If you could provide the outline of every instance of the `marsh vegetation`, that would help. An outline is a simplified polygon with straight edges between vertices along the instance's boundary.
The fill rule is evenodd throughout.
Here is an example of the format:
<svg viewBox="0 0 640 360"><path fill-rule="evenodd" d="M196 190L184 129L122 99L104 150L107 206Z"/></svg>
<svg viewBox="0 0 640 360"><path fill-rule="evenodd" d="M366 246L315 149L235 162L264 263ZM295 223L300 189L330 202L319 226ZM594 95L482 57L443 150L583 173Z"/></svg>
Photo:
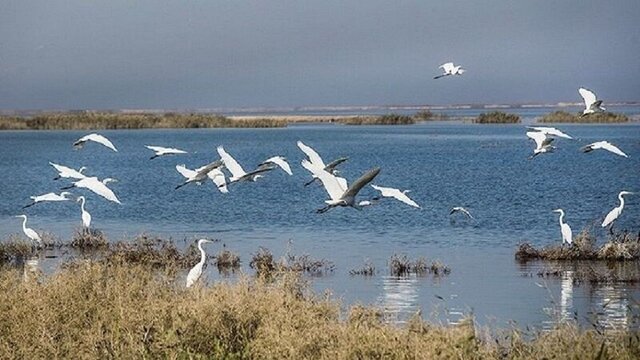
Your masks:
<svg viewBox="0 0 640 360"><path fill-rule="evenodd" d="M541 123L615 123L628 122L630 121L629 117L623 114L608 112L596 113L585 116L581 116L581 113L574 114L563 111L555 111L545 115L537 121Z"/></svg>
<svg viewBox="0 0 640 360"><path fill-rule="evenodd" d="M520 119L519 115L506 113L499 111L493 111L491 112L481 114L473 120L474 123L483 124L507 124L520 123Z"/></svg>

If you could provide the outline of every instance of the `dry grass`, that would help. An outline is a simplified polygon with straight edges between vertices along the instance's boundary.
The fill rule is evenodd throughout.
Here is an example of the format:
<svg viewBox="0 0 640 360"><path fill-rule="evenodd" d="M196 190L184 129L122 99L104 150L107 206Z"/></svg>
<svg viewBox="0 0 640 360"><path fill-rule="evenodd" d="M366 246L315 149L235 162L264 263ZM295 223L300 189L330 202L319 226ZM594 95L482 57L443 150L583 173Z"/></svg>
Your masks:
<svg viewBox="0 0 640 360"><path fill-rule="evenodd" d="M422 110L414 114L413 117L416 121L442 121L451 120L450 116L446 114L442 113L435 113L429 110Z"/></svg>
<svg viewBox="0 0 640 360"><path fill-rule="evenodd" d="M69 245L71 247L83 251L88 251L101 249L105 249L109 247L108 241L104 233L98 230L94 229L81 228L76 230Z"/></svg>
<svg viewBox="0 0 640 360"><path fill-rule="evenodd" d="M371 276L375 275L376 271L375 267L371 262L367 260L363 266L359 268L350 270L349 274L353 276L358 275L367 276Z"/></svg>
<svg viewBox="0 0 640 360"><path fill-rule="evenodd" d="M228 273L229 271L233 271L237 270L240 266L240 257L235 253L225 249L222 249L215 257L215 262L217 267L220 272Z"/></svg>
<svg viewBox="0 0 640 360"><path fill-rule="evenodd" d="M111 245L104 259L107 263L120 264L139 264L149 266L155 268L189 268L199 262L200 258L200 253L194 242L185 252L181 252L171 241L158 238L151 238L143 235L138 237L131 242L118 242Z"/></svg>
<svg viewBox="0 0 640 360"><path fill-rule="evenodd" d="M35 248L30 240L26 240L16 235L12 235L7 239L1 242L0 243L0 265L7 263L15 263L20 262L25 259L31 256L35 253Z"/></svg>
<svg viewBox="0 0 640 360"><path fill-rule="evenodd" d="M584 116L580 116L583 113L573 114L563 111L554 111L554 112L547 114L537 121L541 123L617 123L630 121L629 117L623 114L618 114L609 112L597 113Z"/></svg>
<svg viewBox="0 0 640 360"><path fill-rule="evenodd" d="M275 260L271 252L267 249L261 247L257 253L252 255L252 259L249 266L256 271L256 275L261 278L265 278L269 279L278 274L286 272L305 273L314 276L322 276L334 270L334 265L329 261L325 259L313 259L309 254L297 255L288 252L278 261Z"/></svg>
<svg viewBox="0 0 640 360"><path fill-rule="evenodd" d="M404 125L415 124L416 120L410 116L395 114L388 114L380 116L357 116L341 118L337 121L346 125Z"/></svg>
<svg viewBox="0 0 640 360"><path fill-rule="evenodd" d="M158 270L146 265L106 264L87 262L59 272L41 282L24 282L19 271L1 271L0 277L0 359L32 358L155 358L296 359L520 359L564 358L637 359L640 355L640 337L637 332L617 332L603 336L594 331L583 330L567 325L550 332L541 333L528 340L518 331L511 331L499 339L479 336L471 320L454 327L429 324L416 315L406 326L400 327L385 323L379 309L359 306L352 307L343 318L338 301L312 295L294 274L286 273L267 283L257 280L242 279L236 284L217 284L212 287L183 288L183 275Z"/></svg>
<svg viewBox="0 0 640 360"><path fill-rule="evenodd" d="M488 113L483 113L473 120L474 123L483 124L505 124L520 123L520 117L515 114L510 114L499 111L493 111Z"/></svg>
<svg viewBox="0 0 640 360"><path fill-rule="evenodd" d="M399 277L402 276L408 276L412 274L419 276L425 276L432 273L435 276L450 274L450 268L437 260L429 264L425 257L420 257L414 261L410 260L406 255L399 255L395 254L390 257L389 264L390 275Z"/></svg>

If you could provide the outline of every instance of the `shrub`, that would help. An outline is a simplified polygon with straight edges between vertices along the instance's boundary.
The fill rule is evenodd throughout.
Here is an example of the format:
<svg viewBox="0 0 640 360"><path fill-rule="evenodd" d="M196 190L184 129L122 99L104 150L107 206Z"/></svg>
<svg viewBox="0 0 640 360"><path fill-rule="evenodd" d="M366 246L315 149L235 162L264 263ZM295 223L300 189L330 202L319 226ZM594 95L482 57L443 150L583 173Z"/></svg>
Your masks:
<svg viewBox="0 0 640 360"><path fill-rule="evenodd" d="M620 114L608 112L596 113L585 116L581 116L581 113L573 114L563 111L554 111L553 113L547 114L537 121L541 123L617 123L630 121L629 117L623 114Z"/></svg>
<svg viewBox="0 0 640 360"><path fill-rule="evenodd" d="M494 111L487 113L483 113L473 120L474 123L485 124L507 124L520 123L520 117L515 114L510 114L498 111Z"/></svg>

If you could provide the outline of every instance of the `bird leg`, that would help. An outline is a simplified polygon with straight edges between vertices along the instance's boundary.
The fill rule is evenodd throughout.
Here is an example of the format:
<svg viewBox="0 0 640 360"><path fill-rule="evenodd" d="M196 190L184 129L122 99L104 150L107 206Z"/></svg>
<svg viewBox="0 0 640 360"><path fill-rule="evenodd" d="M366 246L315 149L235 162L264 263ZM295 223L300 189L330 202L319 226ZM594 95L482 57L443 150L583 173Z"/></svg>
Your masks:
<svg viewBox="0 0 640 360"><path fill-rule="evenodd" d="M315 182L317 178L313 178L312 180L304 184L304 187L306 187L310 185Z"/></svg>
<svg viewBox="0 0 640 360"><path fill-rule="evenodd" d="M173 189L176 190L184 186L190 182L185 182L183 183L178 185Z"/></svg>
<svg viewBox="0 0 640 360"><path fill-rule="evenodd" d="M331 209L332 207L333 206L328 205L320 209L318 209L317 208L316 213L324 213Z"/></svg>
<svg viewBox="0 0 640 360"><path fill-rule="evenodd" d="M30 207L36 204L36 202L33 202L27 205L23 206L23 209Z"/></svg>
<svg viewBox="0 0 640 360"><path fill-rule="evenodd" d="M62 187L61 190L66 190L71 189L75 186L71 185L70 186Z"/></svg>

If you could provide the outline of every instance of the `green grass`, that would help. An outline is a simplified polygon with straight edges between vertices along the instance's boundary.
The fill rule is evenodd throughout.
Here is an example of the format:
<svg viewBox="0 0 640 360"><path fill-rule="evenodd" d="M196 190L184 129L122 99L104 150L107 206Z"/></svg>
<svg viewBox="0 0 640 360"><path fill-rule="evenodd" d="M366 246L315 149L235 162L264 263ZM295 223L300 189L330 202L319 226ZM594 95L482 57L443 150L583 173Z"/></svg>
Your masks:
<svg viewBox="0 0 640 360"><path fill-rule="evenodd" d="M484 113L481 114L473 120L474 123L483 124L507 124L520 123L520 117L514 114L510 114L498 111L492 111L494 112Z"/></svg>
<svg viewBox="0 0 640 360"><path fill-rule="evenodd" d="M537 121L541 123L617 123L630 121L629 117L623 114L618 114L609 112L597 113L584 116L580 116L582 113L573 114L563 111L554 111L554 112L547 114Z"/></svg>

